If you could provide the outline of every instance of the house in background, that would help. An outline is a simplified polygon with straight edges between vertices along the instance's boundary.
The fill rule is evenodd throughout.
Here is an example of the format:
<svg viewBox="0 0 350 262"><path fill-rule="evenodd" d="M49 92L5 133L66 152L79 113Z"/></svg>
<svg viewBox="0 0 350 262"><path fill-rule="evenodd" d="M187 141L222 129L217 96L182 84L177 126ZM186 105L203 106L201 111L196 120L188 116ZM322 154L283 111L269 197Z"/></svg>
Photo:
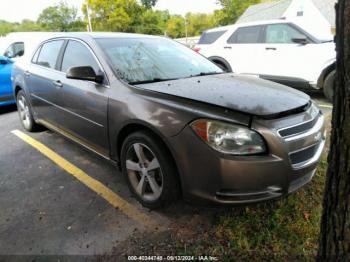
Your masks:
<svg viewBox="0 0 350 262"><path fill-rule="evenodd" d="M307 31L320 39L332 39L335 31L335 6L336 0L280 0L282 1L263 3L250 6L238 20L237 23L242 23L259 21L277 19L284 19L292 21L299 25Z"/></svg>

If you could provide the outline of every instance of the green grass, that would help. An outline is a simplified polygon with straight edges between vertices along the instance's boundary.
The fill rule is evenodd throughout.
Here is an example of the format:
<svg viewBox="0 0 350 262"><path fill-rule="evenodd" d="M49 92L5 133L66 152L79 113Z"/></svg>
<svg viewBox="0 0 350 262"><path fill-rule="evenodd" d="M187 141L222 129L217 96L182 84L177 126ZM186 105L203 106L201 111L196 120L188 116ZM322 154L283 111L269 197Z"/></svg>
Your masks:
<svg viewBox="0 0 350 262"><path fill-rule="evenodd" d="M314 260L314 257L317 252L320 223L322 208L323 191L327 166L327 161L324 157L312 182L304 188L284 199L278 201L266 203L251 207L237 208L233 208L217 215L213 226L194 240L191 245L184 247L183 244L178 244L179 254L196 255L201 255L206 254L220 257L220 261L244 260L255 261L283 261L288 260L309 261Z"/></svg>

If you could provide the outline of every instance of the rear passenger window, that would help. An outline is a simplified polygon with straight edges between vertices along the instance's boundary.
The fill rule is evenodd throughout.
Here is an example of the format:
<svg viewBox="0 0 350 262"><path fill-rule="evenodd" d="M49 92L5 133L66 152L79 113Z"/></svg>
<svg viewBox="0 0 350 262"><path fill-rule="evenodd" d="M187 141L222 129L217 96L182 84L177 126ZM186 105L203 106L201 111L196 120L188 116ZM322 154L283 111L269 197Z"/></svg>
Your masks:
<svg viewBox="0 0 350 262"><path fill-rule="evenodd" d="M208 32L204 32L201 37L198 43L199 44L211 44L215 42L218 39L225 33L228 31L224 30L222 31Z"/></svg>
<svg viewBox="0 0 350 262"><path fill-rule="evenodd" d="M261 43L260 38L262 27L260 26L251 26L249 27L242 27L237 29L228 40L227 43L240 44L244 44Z"/></svg>
<svg viewBox="0 0 350 262"><path fill-rule="evenodd" d="M37 60L37 64L45 67L55 69L56 64L59 53L61 48L64 41L62 40L58 40L54 41L51 41L46 43L42 45L40 53Z"/></svg>
<svg viewBox="0 0 350 262"><path fill-rule="evenodd" d="M93 68L96 74L97 73L98 73L100 69L96 60L89 49L83 44L79 42L75 41L69 41L68 45L67 45L65 53L63 59L61 71L66 73L68 69L72 67L89 66Z"/></svg>

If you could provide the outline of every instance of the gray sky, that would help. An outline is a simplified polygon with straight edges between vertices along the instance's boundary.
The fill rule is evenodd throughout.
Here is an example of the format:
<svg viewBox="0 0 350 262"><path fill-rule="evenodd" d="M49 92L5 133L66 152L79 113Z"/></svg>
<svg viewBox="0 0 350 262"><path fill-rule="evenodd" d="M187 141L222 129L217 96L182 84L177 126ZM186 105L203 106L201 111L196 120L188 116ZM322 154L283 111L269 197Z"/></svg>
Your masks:
<svg viewBox="0 0 350 262"><path fill-rule="evenodd" d="M10 21L12 22L19 21L26 19L36 20L38 16L44 8L59 2L59 0L1 0L1 6L0 19ZM162 10L168 9L171 14L179 14L183 15L188 12L195 12L210 13L214 10L220 7L216 4L216 0L159 0L155 9ZM79 11L84 0L69 0L65 1L71 5L76 6Z"/></svg>

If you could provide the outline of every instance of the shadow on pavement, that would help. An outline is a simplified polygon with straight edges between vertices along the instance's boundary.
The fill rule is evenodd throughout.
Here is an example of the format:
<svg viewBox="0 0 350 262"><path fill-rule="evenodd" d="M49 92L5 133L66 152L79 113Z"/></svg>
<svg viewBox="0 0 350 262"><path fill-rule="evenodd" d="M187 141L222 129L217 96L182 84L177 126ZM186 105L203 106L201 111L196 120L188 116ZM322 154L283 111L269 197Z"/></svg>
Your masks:
<svg viewBox="0 0 350 262"><path fill-rule="evenodd" d="M15 104L13 105L4 106L0 107L0 115L1 115L13 112L17 110L17 108Z"/></svg>

